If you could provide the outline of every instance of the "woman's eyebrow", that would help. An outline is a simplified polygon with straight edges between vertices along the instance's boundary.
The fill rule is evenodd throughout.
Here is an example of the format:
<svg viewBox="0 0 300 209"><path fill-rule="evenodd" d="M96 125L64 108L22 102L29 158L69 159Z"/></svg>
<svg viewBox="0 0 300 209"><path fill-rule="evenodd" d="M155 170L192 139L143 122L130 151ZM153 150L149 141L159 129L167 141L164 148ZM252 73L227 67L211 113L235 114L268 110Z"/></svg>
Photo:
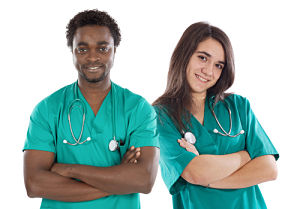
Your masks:
<svg viewBox="0 0 300 209"><path fill-rule="evenodd" d="M204 54L209 57L212 57L212 55L205 51L196 51L196 53L200 53ZM217 61L220 63L225 65L225 62L223 61Z"/></svg>
<svg viewBox="0 0 300 209"><path fill-rule="evenodd" d="M212 56L208 53L204 51L198 51L195 53L200 53L204 54L209 57L210 57Z"/></svg>

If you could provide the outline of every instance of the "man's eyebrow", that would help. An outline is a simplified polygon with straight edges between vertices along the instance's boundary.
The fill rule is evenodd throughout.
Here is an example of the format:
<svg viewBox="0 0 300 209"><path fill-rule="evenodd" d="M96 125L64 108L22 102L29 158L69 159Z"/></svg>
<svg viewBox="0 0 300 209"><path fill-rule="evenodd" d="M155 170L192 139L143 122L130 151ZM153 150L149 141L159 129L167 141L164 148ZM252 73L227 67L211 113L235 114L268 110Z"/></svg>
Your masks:
<svg viewBox="0 0 300 209"><path fill-rule="evenodd" d="M109 45L110 43L106 41L101 41L97 42L97 45Z"/></svg>
<svg viewBox="0 0 300 209"><path fill-rule="evenodd" d="M87 46L89 45L85 42L80 42L76 45L79 46Z"/></svg>
<svg viewBox="0 0 300 209"><path fill-rule="evenodd" d="M96 43L98 44L96 45L109 45L112 44L106 41L100 41ZM83 42L80 42L76 45L79 46L88 46L88 43L81 41Z"/></svg>
<svg viewBox="0 0 300 209"><path fill-rule="evenodd" d="M200 53L204 54L209 57L211 57L211 54L208 53L204 51L198 51L195 53ZM218 62L225 65L225 62L224 61L220 61Z"/></svg>

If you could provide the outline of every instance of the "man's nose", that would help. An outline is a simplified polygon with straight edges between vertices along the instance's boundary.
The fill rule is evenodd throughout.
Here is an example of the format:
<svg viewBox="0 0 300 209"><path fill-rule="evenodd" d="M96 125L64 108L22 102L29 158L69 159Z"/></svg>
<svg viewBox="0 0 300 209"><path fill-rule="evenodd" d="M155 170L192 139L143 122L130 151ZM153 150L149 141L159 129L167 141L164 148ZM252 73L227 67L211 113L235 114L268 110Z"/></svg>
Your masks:
<svg viewBox="0 0 300 209"><path fill-rule="evenodd" d="M96 50L90 50L88 54L88 58L87 56L88 61L95 62L95 61L99 61L100 59L100 57L99 52L98 54Z"/></svg>

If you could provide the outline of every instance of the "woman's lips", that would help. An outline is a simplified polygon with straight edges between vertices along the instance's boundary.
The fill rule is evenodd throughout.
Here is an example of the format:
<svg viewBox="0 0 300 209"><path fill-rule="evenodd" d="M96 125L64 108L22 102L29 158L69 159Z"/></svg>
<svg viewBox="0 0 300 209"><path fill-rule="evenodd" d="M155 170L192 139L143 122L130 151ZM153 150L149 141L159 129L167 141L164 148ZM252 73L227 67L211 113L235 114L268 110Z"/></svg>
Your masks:
<svg viewBox="0 0 300 209"><path fill-rule="evenodd" d="M204 78L197 74L195 74L196 78L202 82L206 82L205 83L209 81L209 80Z"/></svg>

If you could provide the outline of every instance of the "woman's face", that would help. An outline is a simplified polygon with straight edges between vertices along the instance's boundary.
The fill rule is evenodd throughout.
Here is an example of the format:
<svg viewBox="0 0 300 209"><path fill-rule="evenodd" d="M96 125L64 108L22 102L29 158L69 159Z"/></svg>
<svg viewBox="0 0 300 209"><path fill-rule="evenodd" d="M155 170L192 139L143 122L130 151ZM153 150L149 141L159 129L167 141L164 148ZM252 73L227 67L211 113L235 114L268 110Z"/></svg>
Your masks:
<svg viewBox="0 0 300 209"><path fill-rule="evenodd" d="M199 43L197 48L191 57L188 64L186 71L187 80L192 92L192 94L196 94L205 97L207 90L215 84L218 80L224 67L225 63L225 55L224 50L222 46L219 42L212 38L209 38Z"/></svg>

